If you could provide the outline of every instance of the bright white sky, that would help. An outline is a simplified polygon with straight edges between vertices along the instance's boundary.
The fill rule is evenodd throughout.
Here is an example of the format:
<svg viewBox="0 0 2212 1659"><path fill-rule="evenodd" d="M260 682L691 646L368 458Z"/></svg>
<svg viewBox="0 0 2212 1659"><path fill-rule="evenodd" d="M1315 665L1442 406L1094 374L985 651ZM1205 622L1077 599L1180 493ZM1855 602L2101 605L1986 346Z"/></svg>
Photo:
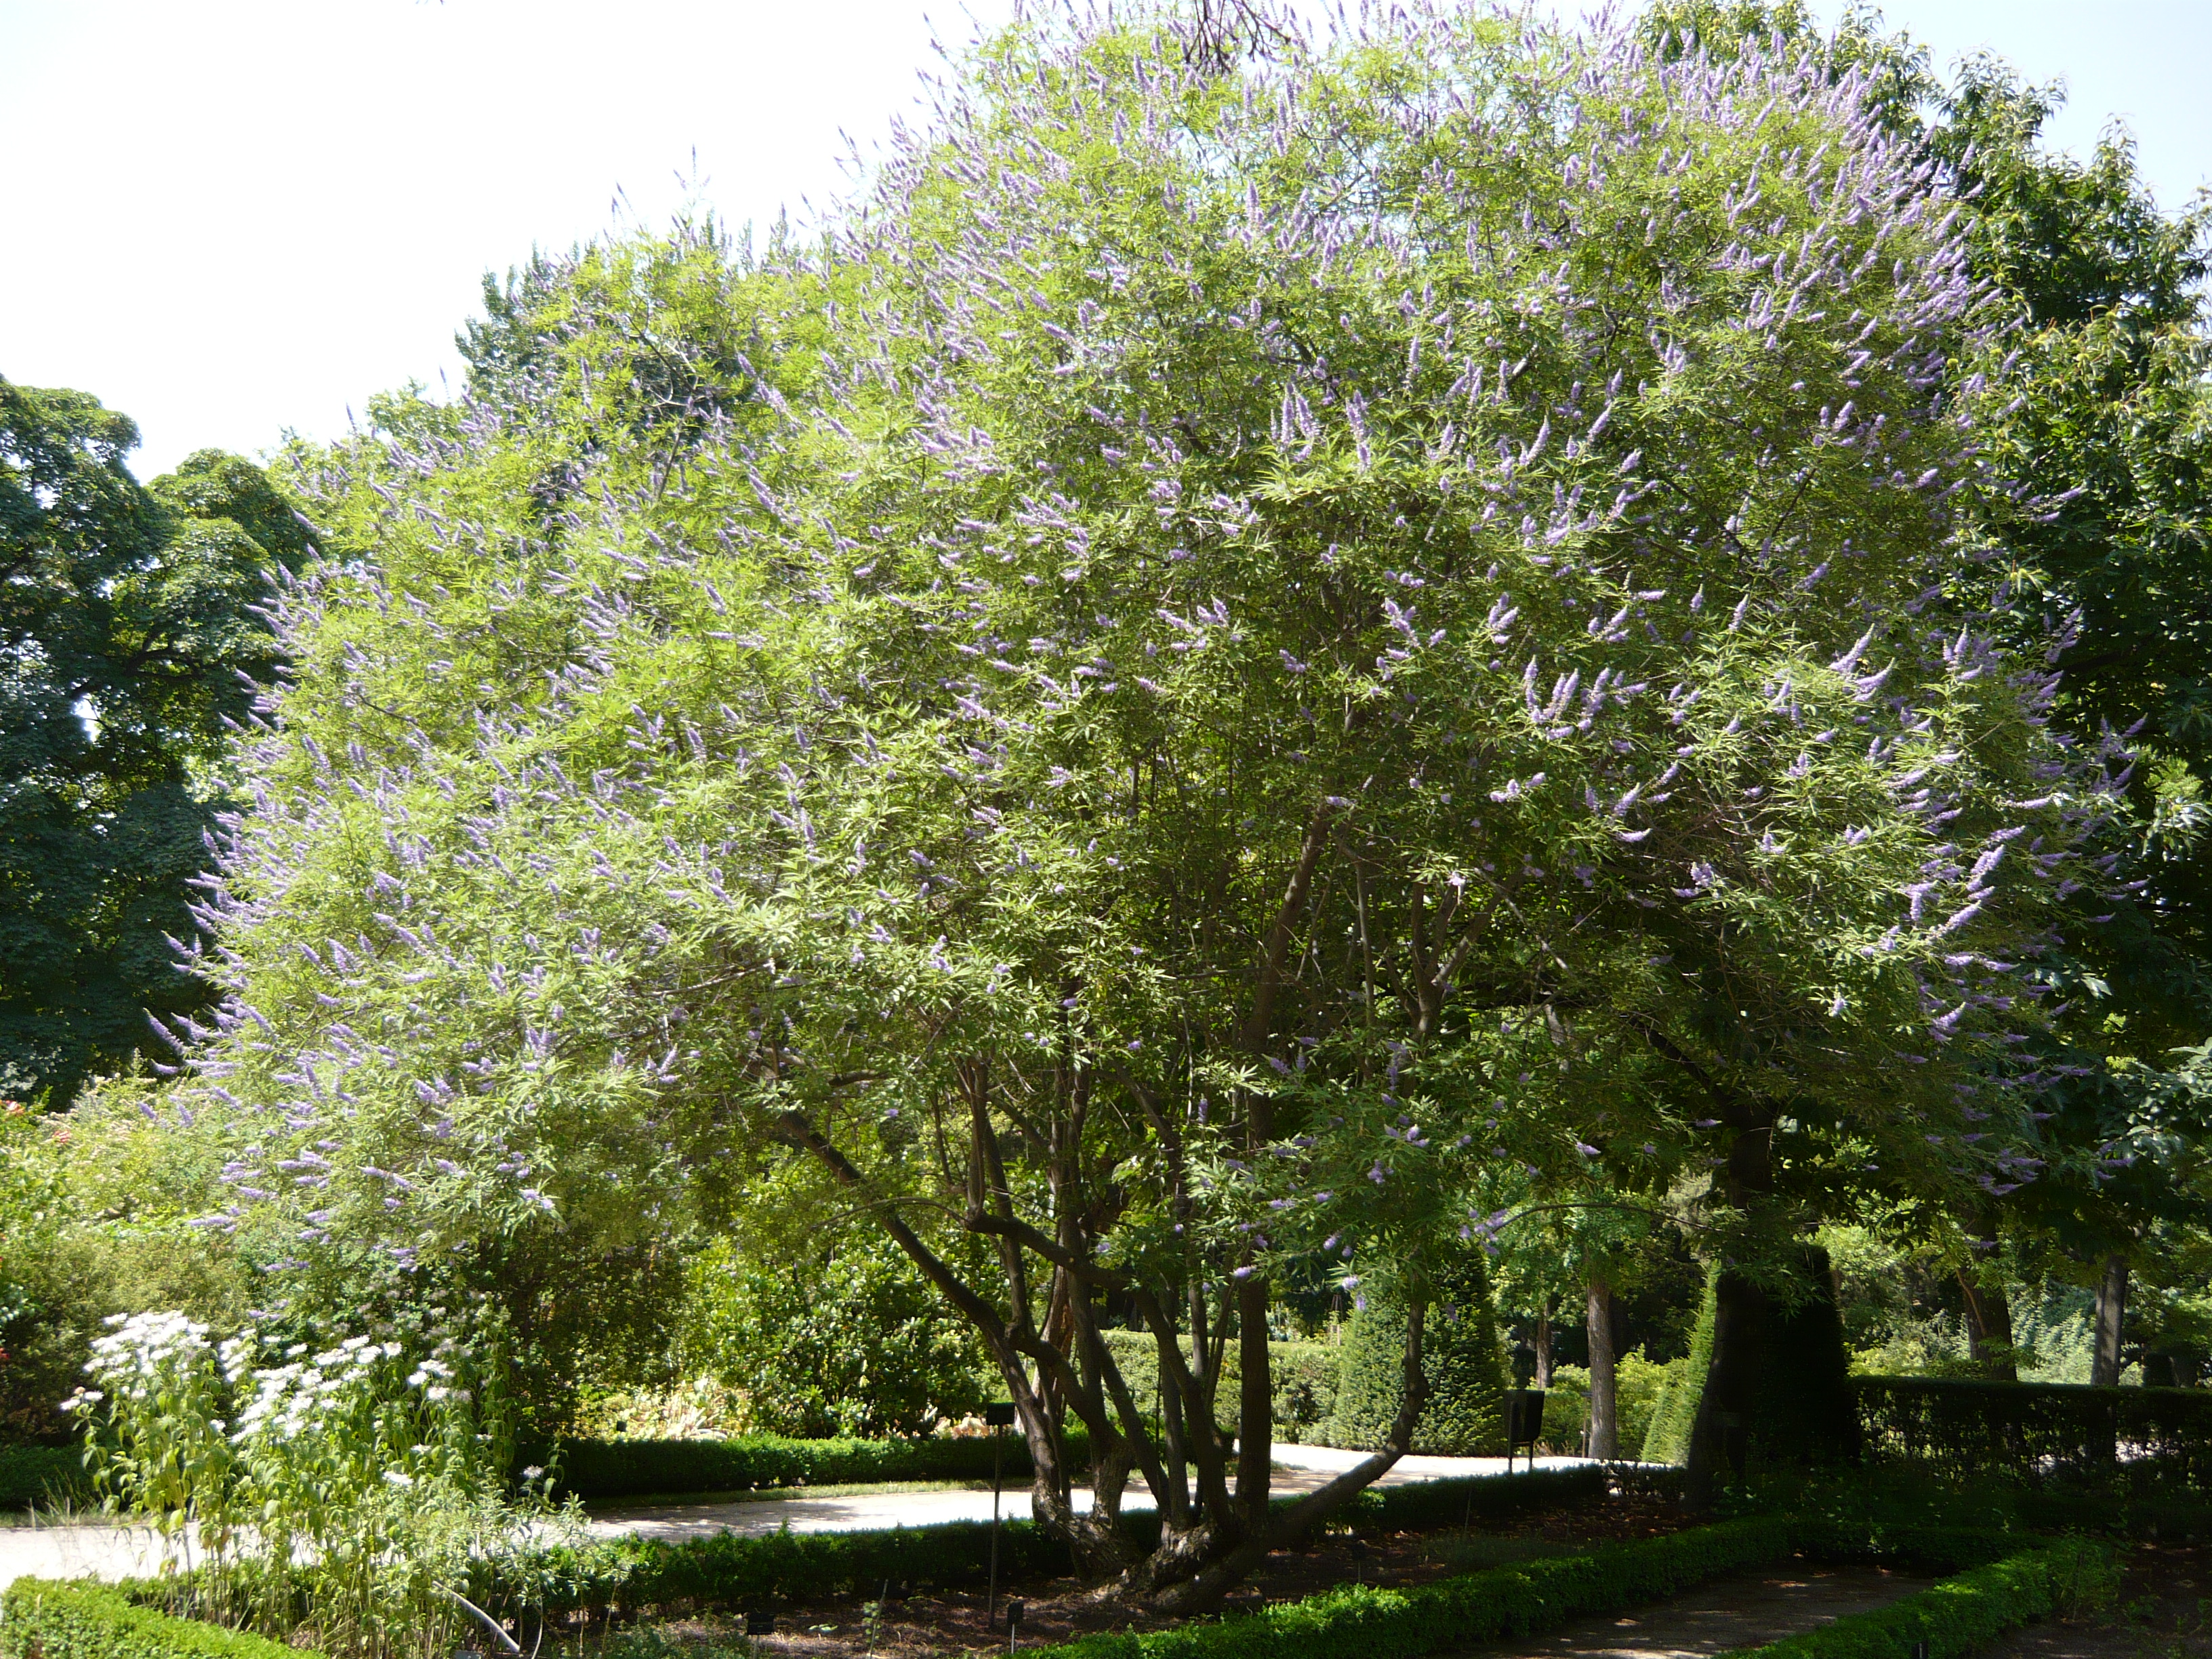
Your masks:
<svg viewBox="0 0 2212 1659"><path fill-rule="evenodd" d="M146 438L136 470L150 477L201 446L261 453L287 428L328 438L371 393L409 380L459 379L451 335L477 307L481 273L605 231L618 186L644 222L660 223L682 200L696 149L702 199L740 224L839 192L840 127L868 146L916 96L916 70L934 63L921 0L633 0L593 6L558 0L0 0L0 138L14 199L0 255L0 374L23 385L76 386L135 416ZM2128 121L2162 204L2176 207L2212 178L2212 6L2197 0L1893 0L1888 16L1933 46L1940 61L1990 47L2039 80L2063 76L2073 97L2053 136L2063 147L2086 149L2111 115ZM933 0L950 42L1007 15L1012 0ZM1814 0L1831 21L1843 0Z"/></svg>

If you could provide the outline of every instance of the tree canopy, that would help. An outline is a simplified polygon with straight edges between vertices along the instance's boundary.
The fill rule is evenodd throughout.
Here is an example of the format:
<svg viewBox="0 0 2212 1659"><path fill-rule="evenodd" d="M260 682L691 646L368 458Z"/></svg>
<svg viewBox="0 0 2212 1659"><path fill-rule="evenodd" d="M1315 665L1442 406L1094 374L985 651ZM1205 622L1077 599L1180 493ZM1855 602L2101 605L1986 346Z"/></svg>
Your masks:
<svg viewBox="0 0 2212 1659"><path fill-rule="evenodd" d="M0 1089L66 1105L88 1073L121 1067L147 1042L146 1012L187 1012L207 1000L207 985L179 974L167 938L189 933L187 881L202 869L228 720L246 713L241 673L267 679L274 666L269 628L258 610L272 563L299 559L305 540L289 507L253 466L214 451L198 453L149 489L133 480L123 459L138 440L132 422L83 393L0 383Z"/></svg>
<svg viewBox="0 0 2212 1659"><path fill-rule="evenodd" d="M2041 965L2114 874L2122 743L2054 731L2052 651L1999 604L1991 524L2053 510L1995 463L1986 416L2015 394L1999 296L1978 277L1956 173L1881 119L1880 82L1784 49L1670 55L1625 32L1581 42L1503 15L1435 9L1230 58L1170 14L1018 27L979 51L834 234L750 257L704 221L533 269L474 335L469 397L381 402L374 431L301 462L323 547L276 608L289 679L264 687L198 965L226 994L208 1022L176 1021L177 1082L111 1091L222 1163L221 1206L198 1218L308 1297L363 1270L531 1291L519 1328L621 1278L765 1161L811 1160L821 1190L872 1217L977 1332L1021 1413L1039 1513L1091 1571L1169 1607L1201 1606L1403 1452L1420 1407L1426 1282L1500 1221L1480 1200L1536 1176L1628 1196L1699 1184L1705 1235L1753 1262L1855 1187L1996 1202L2038 1167ZM1267 1510L1269 1285L1291 1273L1356 1284L1388 1261L1407 1308L1402 1408L1376 1455L1278 1518ZM1109 1305L1139 1316L1158 1343L1165 1405L1157 1434L1097 1334ZM1133 1475L1168 1520L1161 1550L1139 1559L1111 1523ZM1207 1431L1229 1340L1242 1346L1237 1469ZM1087 1426L1097 1507L1076 1510L1062 1429Z"/></svg>

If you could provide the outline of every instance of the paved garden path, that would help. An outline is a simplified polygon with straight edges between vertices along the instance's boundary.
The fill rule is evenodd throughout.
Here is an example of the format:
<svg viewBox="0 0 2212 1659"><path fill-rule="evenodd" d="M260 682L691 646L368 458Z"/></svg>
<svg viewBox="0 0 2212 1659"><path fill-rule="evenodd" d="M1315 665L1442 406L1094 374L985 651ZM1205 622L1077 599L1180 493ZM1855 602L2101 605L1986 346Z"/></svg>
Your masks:
<svg viewBox="0 0 2212 1659"><path fill-rule="evenodd" d="M858 1530L991 1519L993 1498L988 1492L949 1491L753 1499L732 1503L601 1508L594 1515L592 1530L601 1535L634 1534L676 1540L729 1532L746 1535L771 1534L787 1525L797 1533ZM1288 1494L1314 1490L1334 1474L1358 1463L1363 1454L1331 1449L1280 1444L1273 1448L1275 1491ZM1397 1486L1456 1476L1504 1473L1504 1458L1411 1456L1401 1459L1377 1485ZM1009 1486L1002 1511L1007 1519L1027 1518L1030 1510L1026 1486ZM1124 1510L1150 1510L1153 1503L1139 1481L1134 1481L1124 1501ZM1537 1468L1576 1468L1580 1459L1539 1458ZM1079 1505L1088 1506L1088 1493L1077 1493Z"/></svg>
<svg viewBox="0 0 2212 1659"><path fill-rule="evenodd" d="M1547 1635L1507 1644L1455 1650L1451 1659L1693 1659L1765 1644L1881 1607L1927 1587L1933 1580L1869 1565L1819 1567L1793 1562L1785 1568L1735 1575L1627 1615L1578 1620Z"/></svg>
<svg viewBox="0 0 2212 1659"><path fill-rule="evenodd" d="M988 1492L949 1491L786 1498L721 1504L664 1505L600 1510L590 1524L599 1536L640 1535L676 1541L726 1531L748 1535L773 1533L787 1524L793 1532L837 1532L991 1519L992 1497ZM159 1540L149 1528L89 1523L0 1527L0 1588L19 1577L119 1578L154 1573L163 1559ZM1277 1489L1291 1492L1311 1490L1334 1472L1358 1462L1360 1454L1320 1448L1277 1446ZM1503 1458L1407 1457L1380 1484L1400 1485L1452 1476L1504 1472ZM1030 1507L1025 1487L1009 1488L1003 1512L1008 1519L1026 1518ZM1128 1510L1150 1508L1152 1501L1140 1486L1124 1501ZM1580 1459L1537 1459L1539 1467L1573 1467Z"/></svg>

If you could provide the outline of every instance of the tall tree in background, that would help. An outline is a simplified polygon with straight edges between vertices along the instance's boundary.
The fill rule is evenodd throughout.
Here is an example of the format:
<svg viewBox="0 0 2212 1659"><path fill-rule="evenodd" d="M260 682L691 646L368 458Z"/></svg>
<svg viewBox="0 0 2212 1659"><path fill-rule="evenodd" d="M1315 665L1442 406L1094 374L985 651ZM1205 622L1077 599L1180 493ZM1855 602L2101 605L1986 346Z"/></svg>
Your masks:
<svg viewBox="0 0 2212 1659"><path fill-rule="evenodd" d="M2099 1291L2106 1339L2098 1379L2116 1379L2130 1257L2142 1239L2202 1225L2198 1152L2212 1123L2203 1057L2212 1024L2212 853L2204 838L2212 745L2212 404L2203 289L2212 209L2203 199L2162 210L2137 170L2132 142L2115 126L2085 161L2043 148L2042 127L2064 100L2060 86L2030 86L1998 58L1978 55L1940 75L1923 48L1869 9L1855 10L1825 40L1800 0L1661 0L1643 20L1647 35L1676 55L1731 57L1786 44L1867 83L1869 113L1957 182L1972 270L2019 323L1992 351L1954 355L1946 368L1997 472L2037 483L2033 507L1995 493L1971 498L1965 538L1996 555L1952 572L1948 592L1989 608L1997 630L2022 649L2056 639L2054 724L2080 744L2129 732L2136 754L2097 849L2113 879L2069 892L2063 945L2038 969L2067 1012L2038 1040L2039 1155L1959 1205L1951 1220L1979 1263L1960 1272L1978 1356L2000 1376L2012 1370L2009 1314L1996 1240Z"/></svg>
<svg viewBox="0 0 2212 1659"><path fill-rule="evenodd" d="M138 438L133 423L82 392L31 389L0 380L0 1090L65 1105L89 1071L119 1065L148 1042L147 1012L186 1013L206 1000L206 984L179 971L168 938L190 935L188 881L210 861L204 849L227 720L244 717L252 693L240 675L266 680L275 667L270 631L257 611L271 561L297 562L307 550L302 531L256 468L212 451L192 455L174 475L143 488L123 464Z"/></svg>

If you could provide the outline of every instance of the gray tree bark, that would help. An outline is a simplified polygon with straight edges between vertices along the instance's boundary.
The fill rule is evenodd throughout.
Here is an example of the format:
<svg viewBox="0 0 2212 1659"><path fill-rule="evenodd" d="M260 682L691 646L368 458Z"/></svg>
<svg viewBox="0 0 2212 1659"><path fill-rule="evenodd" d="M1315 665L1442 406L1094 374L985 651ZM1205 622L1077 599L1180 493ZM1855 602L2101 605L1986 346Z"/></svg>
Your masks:
<svg viewBox="0 0 2212 1659"><path fill-rule="evenodd" d="M2095 1385L2112 1386L2118 1384L2122 1368L2121 1354L2129 1283L2129 1267L2125 1256L2115 1254L2107 1257L2097 1291L2094 1316L2094 1343L2091 1382Z"/></svg>
<svg viewBox="0 0 2212 1659"><path fill-rule="evenodd" d="M1613 1300L1609 1285L1599 1279L1589 1284L1587 1291L1587 1323L1589 1358L1588 1456L1608 1461L1619 1455L1617 1421L1617 1376L1613 1335Z"/></svg>

